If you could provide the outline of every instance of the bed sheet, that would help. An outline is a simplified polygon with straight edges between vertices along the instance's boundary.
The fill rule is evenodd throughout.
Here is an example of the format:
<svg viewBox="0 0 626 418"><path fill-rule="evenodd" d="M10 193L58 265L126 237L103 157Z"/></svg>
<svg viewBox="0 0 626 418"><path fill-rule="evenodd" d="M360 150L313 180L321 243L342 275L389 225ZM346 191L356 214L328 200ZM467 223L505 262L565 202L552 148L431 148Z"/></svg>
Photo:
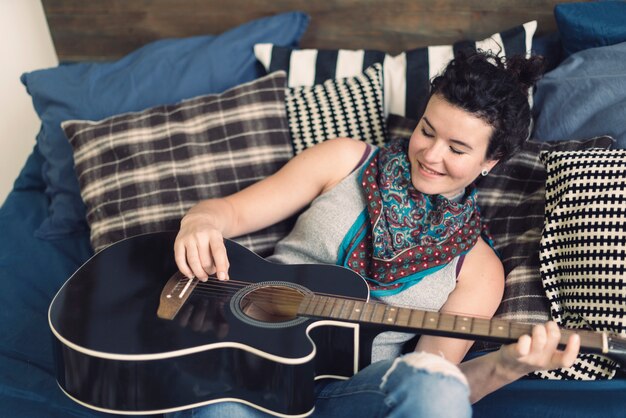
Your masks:
<svg viewBox="0 0 626 418"><path fill-rule="evenodd" d="M96 412L75 403L62 393L55 380L51 336L48 326L47 311L50 302L58 289L73 272L92 255L88 234L84 232L65 239L46 241L35 238L33 234L47 214L49 204L41 174L41 157L35 148L0 211L0 278L3 290L0 294L0 323L2 334L0 341L0 418L27 418L109 417L118 416ZM518 381L485 398L476 405L474 414L476 418L504 417L521 418L541 416L545 418L568 417L622 417L626 408L626 378L593 382L529 380Z"/></svg>
<svg viewBox="0 0 626 418"><path fill-rule="evenodd" d="M114 415L101 414L77 404L64 395L58 386L55 379L51 339L52 335L49 330L47 313L50 302L60 287L77 268L92 255L88 233L84 232L65 239L46 241L34 237L34 232L47 215L49 203L41 176L42 159L36 147L16 180L14 187L0 209L0 280L2 287L0 294L0 327L2 334L0 341L0 418L38 418L105 417Z"/></svg>

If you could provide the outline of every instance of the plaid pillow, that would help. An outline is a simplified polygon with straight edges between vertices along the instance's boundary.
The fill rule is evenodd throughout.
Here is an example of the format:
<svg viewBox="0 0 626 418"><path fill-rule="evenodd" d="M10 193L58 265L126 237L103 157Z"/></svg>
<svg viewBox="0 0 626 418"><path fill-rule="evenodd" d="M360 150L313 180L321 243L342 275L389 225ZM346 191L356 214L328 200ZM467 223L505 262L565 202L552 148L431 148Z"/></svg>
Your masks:
<svg viewBox="0 0 626 418"><path fill-rule="evenodd" d="M183 101L177 104L151 108L143 111L114 116L97 122L87 121L65 121L62 126L73 147L76 170L81 188L81 195L87 207L87 220L91 228L91 241L95 251L124 238L143 233L178 229L181 217L194 204L201 200L233 193L275 172L293 155L284 103L286 84L285 72L278 72L233 88L219 95L207 95ZM289 224L284 222L267 229L238 239L244 245L263 255L272 249L276 241L289 231Z"/></svg>
<svg viewBox="0 0 626 418"><path fill-rule="evenodd" d="M519 152L503 164L496 165L490 173L477 181L479 192L478 202L483 216L487 223L504 266L506 277L504 296L496 315L498 318L522 322L543 322L550 318L547 300L541 284L541 277L539 271L539 245L544 224L544 210L546 171L538 156L543 151L580 150L594 148L608 148L614 143L610 137L598 137L594 139L545 143L533 141L527 141Z"/></svg>
<svg viewBox="0 0 626 418"><path fill-rule="evenodd" d="M288 87L309 86L319 84L328 79L337 79L359 74L374 63L383 63L384 81L384 115L394 114L414 118L420 117L425 108L430 88L430 80L445 68L448 63L453 57L455 50L467 48L489 50L508 56L519 54L524 55L530 54L532 47L532 40L537 27L536 20L527 23L493 35L481 41L461 41L451 45L442 45L419 48L404 52L396 56L392 56L380 51L368 50L349 50L337 49L331 50L299 49L268 44L255 44L255 55L268 72L280 70L288 71Z"/></svg>
<svg viewBox="0 0 626 418"><path fill-rule="evenodd" d="M375 64L360 75L334 80L327 80L321 84L308 87L297 87L288 89L286 95L286 106L295 154L327 139L339 137L348 137L357 138L376 145L383 145L386 140L386 125L383 114L382 103L382 68L381 64Z"/></svg>
<svg viewBox="0 0 626 418"><path fill-rule="evenodd" d="M626 321L624 306L626 299L626 266L623 261L626 257L626 188L626 150L587 150L542 153L541 158L547 169L545 218L545 227L541 237L540 250L540 260L542 281L550 306L551 317L564 328L614 332L626 337ZM600 355L582 353L571 368L541 372L540 376L546 378L588 380L612 378L619 366L613 361Z"/></svg>

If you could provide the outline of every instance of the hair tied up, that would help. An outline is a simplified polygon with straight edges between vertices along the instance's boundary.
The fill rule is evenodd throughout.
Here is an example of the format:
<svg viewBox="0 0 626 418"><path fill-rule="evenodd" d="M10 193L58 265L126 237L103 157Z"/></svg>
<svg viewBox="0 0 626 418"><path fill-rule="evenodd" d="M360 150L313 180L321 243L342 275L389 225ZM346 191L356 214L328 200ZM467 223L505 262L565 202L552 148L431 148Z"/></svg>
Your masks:
<svg viewBox="0 0 626 418"><path fill-rule="evenodd" d="M527 93L542 76L545 70L545 62L543 56L533 55L527 58L520 55L516 55L506 59L506 66L507 72L516 79L522 90Z"/></svg>

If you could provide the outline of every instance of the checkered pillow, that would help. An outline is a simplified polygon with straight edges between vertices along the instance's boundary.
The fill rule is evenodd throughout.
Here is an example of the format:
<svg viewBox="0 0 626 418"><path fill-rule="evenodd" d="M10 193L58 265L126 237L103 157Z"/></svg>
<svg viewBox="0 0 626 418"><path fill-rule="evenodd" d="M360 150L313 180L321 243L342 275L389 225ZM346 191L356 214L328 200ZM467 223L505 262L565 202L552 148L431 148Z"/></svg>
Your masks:
<svg viewBox="0 0 626 418"><path fill-rule="evenodd" d="M376 145L383 145L386 141L386 125L383 114L382 69L381 64L376 64L357 76L328 81L312 86L288 88L286 95L286 106L295 154L327 139L339 137L348 137L357 138Z"/></svg>
<svg viewBox="0 0 626 418"><path fill-rule="evenodd" d="M284 72L278 72L231 89L219 95L202 96L171 105L155 107L144 111L119 115L96 122L88 121L66 121L62 126L74 149L74 159L81 189L81 196L87 207L87 219L91 229L91 241L95 251L126 237L143 233L178 229L181 217L192 205L201 200L233 193L275 172L293 155L285 109L286 76ZM265 230L237 239L241 243L262 254L266 254L289 229L288 223L281 223Z"/></svg>
<svg viewBox="0 0 626 418"><path fill-rule="evenodd" d="M626 336L626 175L626 150L596 150L541 153L541 159L547 171L545 215L545 228L541 238L540 250L541 276L553 319L561 326L566 328L616 332ZM566 379L592 379L611 378L615 373L618 364L602 356L586 354L580 356L572 368L543 372L541 377Z"/></svg>
<svg viewBox="0 0 626 418"><path fill-rule="evenodd" d="M586 140L576 140L548 143L527 141L516 155L501 165L496 165L489 175L478 180L479 202L483 217L487 221L497 249L505 268L506 282L503 300L497 312L497 317L509 320L525 322L542 322L549 319L549 312L546 298L541 283L539 269L539 244L544 224L544 210L546 171L538 156L543 151L583 150L593 148L608 148L614 143L610 137L598 137Z"/></svg>
<svg viewBox="0 0 626 418"><path fill-rule="evenodd" d="M467 48L489 50L506 56L531 54L532 40L537 27L536 20L493 35L481 41L460 41L450 45L429 46L406 51L394 56L376 50L314 49L299 49L268 44L255 44L255 56L268 72L280 70L288 71L288 87L309 86L319 84L328 79L336 79L358 75L374 63L383 63L384 81L384 115L394 114L415 119L421 116L425 108L430 88L430 80L440 72L453 57L456 50Z"/></svg>

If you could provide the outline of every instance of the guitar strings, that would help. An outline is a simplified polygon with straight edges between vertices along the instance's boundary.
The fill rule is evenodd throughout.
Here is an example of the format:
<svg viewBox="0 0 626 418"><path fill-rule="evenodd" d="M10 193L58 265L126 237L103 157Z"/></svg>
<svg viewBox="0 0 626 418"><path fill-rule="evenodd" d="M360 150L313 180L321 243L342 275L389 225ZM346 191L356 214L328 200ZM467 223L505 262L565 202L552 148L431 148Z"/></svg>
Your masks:
<svg viewBox="0 0 626 418"><path fill-rule="evenodd" d="M298 307L306 295L301 293L295 296L296 289L282 288L277 285L270 285L254 289L251 293L253 302L265 302L289 306ZM242 289L255 283L235 280L219 281L214 277L210 277L209 281L196 283L193 293L212 298L222 298L231 297ZM448 315L465 317L484 321L483 325L494 323L507 325L512 339L531 332L533 323L523 323L497 319L486 316L482 317L463 313L450 311L442 312L426 310L439 315ZM570 333L576 332L580 335L582 344L591 347L597 345L592 342L601 337L598 332L586 330L561 329L563 339L568 337ZM325 296L342 300L365 302L367 301L361 298L320 292L310 292L316 296ZM417 307L398 304L393 307L417 310L424 310ZM368 301L367 305L379 305L392 306L379 301ZM175 287L188 284L187 279L180 279Z"/></svg>
<svg viewBox="0 0 626 418"><path fill-rule="evenodd" d="M225 281L211 280L205 282L198 282L192 292L208 296L218 296L228 297L233 295L243 288L251 285L253 283L234 280ZM295 289L283 289L277 286L272 289L271 293L266 290L273 285L256 289L261 296L254 297L255 300L271 301L275 301L274 295L280 296L287 301L299 304L305 296L304 294L294 295ZM321 292L311 292L316 296L324 296L353 301L366 302L366 300L361 298ZM393 307L421 310L427 310L421 307L398 304ZM444 313L459 316L468 316L466 313L448 311ZM389 306L383 302L370 300L369 304L379 304ZM472 318L481 319L490 319L488 316L471 316Z"/></svg>

